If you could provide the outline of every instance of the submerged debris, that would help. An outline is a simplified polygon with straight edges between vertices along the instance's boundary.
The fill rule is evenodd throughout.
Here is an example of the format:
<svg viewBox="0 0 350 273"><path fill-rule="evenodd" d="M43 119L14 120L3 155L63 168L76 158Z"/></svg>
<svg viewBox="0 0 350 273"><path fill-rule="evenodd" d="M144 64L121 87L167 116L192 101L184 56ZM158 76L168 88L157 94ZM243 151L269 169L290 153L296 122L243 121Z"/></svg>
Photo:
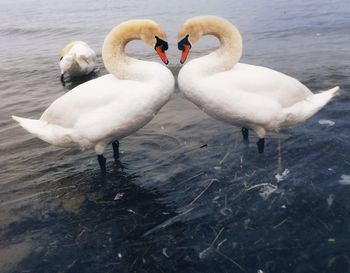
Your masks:
<svg viewBox="0 0 350 273"><path fill-rule="evenodd" d="M116 194L113 200L116 201L122 199L124 195L124 192L120 192Z"/></svg>
<svg viewBox="0 0 350 273"><path fill-rule="evenodd" d="M227 152L224 157L220 160L219 165L223 165L222 164L230 153L231 152Z"/></svg>
<svg viewBox="0 0 350 273"><path fill-rule="evenodd" d="M219 243L218 244L216 248L217 251L221 251L220 250L221 245L227 241L227 238L226 238Z"/></svg>
<svg viewBox="0 0 350 273"><path fill-rule="evenodd" d="M225 207L221 209L220 208L220 212L223 216L227 216L232 214L232 210L230 208L226 207Z"/></svg>
<svg viewBox="0 0 350 273"><path fill-rule="evenodd" d="M245 190L248 191L249 191L256 188L261 187L268 185L273 185L269 183L260 183L262 184L257 184L250 187Z"/></svg>
<svg viewBox="0 0 350 273"><path fill-rule="evenodd" d="M271 194L277 190L278 188L278 187L272 184L270 184L263 186L260 190L259 195L265 200L267 200Z"/></svg>
<svg viewBox="0 0 350 273"><path fill-rule="evenodd" d="M162 251L162 253L165 257L170 258L168 254L167 253L167 248L163 248Z"/></svg>
<svg viewBox="0 0 350 273"><path fill-rule="evenodd" d="M278 187L277 186L270 183L263 183L255 185L254 185L245 190L248 191L249 191L256 188L261 187L259 191L259 195L265 200L267 200L270 195L278 189Z"/></svg>
<svg viewBox="0 0 350 273"><path fill-rule="evenodd" d="M208 189L214 182L218 182L218 180L216 179L211 179L211 180L202 192L198 193L200 194L196 196L191 202L190 204L189 202L189 206L193 205Z"/></svg>
<svg viewBox="0 0 350 273"><path fill-rule="evenodd" d="M213 254L213 249L210 245L209 247L205 249L199 253L199 257L201 260L207 258L212 252Z"/></svg>
<svg viewBox="0 0 350 273"><path fill-rule="evenodd" d="M320 119L318 122L320 123L318 124L332 126L336 123L333 121L324 119Z"/></svg>
<svg viewBox="0 0 350 273"><path fill-rule="evenodd" d="M222 232L223 232L224 228L222 228L215 237L210 246L199 253L199 257L200 259L204 259L208 257L210 254L214 252L214 246Z"/></svg>
<svg viewBox="0 0 350 273"><path fill-rule="evenodd" d="M244 222L244 228L246 231L249 227L249 223L251 222L251 219L249 218L247 219L245 219Z"/></svg>
<svg viewBox="0 0 350 273"><path fill-rule="evenodd" d="M277 173L275 176L276 180L278 183L286 179L288 176L290 172L289 169L285 169L282 173L282 174Z"/></svg>
<svg viewBox="0 0 350 273"><path fill-rule="evenodd" d="M289 220L289 216L276 225L271 228L276 229L282 225Z"/></svg>
<svg viewBox="0 0 350 273"><path fill-rule="evenodd" d="M334 194L329 194L328 199L327 197L327 201L328 207L331 207L333 203L334 199Z"/></svg>
<svg viewBox="0 0 350 273"><path fill-rule="evenodd" d="M340 184L345 185L350 185L350 175L343 174L342 176L341 174L341 180L339 182Z"/></svg>
<svg viewBox="0 0 350 273"><path fill-rule="evenodd" d="M146 232L144 233L142 237L145 237L161 229L163 229L167 227L172 224L182 220L186 215L194 209L194 207L190 207L190 208L177 215L172 217L164 222L152 228Z"/></svg>

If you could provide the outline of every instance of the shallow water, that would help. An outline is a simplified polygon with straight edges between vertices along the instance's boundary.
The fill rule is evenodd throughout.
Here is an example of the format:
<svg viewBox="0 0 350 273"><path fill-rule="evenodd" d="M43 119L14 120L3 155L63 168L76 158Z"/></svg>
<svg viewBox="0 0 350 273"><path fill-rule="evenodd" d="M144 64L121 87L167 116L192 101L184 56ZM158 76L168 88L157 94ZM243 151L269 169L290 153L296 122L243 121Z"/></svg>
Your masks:
<svg viewBox="0 0 350 273"><path fill-rule="evenodd" d="M104 1L15 1L3 0L0 4L0 33L1 91L0 113L0 272L259 272L350 272L350 182L350 110L349 81L350 5L345 1L256 1L185 1ZM98 52L100 69L97 76L105 74L100 55L103 38L114 25L129 18L151 18L160 23L168 32L170 68L177 75L179 54L176 47L176 33L186 18L201 14L214 14L226 17L238 26L244 39L243 62L267 66L298 78L312 90L321 90L340 85L342 93L311 119L287 133L268 136L264 155L259 155L256 150L256 137L252 135L248 146L242 143L240 129L213 120L187 101L177 92L151 123L121 142L121 159L116 164L112 159L111 150L106 151L108 176L101 177L94 153L52 147L28 134L9 117L13 114L38 118L47 106L71 87L63 88L59 82L58 52L65 43L79 39L87 42ZM159 61L152 50L136 41L127 50L139 58ZM193 49L192 58L209 52L218 44L213 38L205 38Z"/></svg>

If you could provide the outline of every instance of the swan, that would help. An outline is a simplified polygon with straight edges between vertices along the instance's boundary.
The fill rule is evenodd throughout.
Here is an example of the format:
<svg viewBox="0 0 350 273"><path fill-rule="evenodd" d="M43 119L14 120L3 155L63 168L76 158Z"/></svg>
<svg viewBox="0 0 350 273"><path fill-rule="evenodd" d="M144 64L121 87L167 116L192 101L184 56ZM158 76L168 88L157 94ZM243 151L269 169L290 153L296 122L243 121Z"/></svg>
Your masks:
<svg viewBox="0 0 350 273"><path fill-rule="evenodd" d="M79 146L82 150L89 149L95 150L102 173L106 173L106 160L103 153L108 144L113 143L114 157L118 159L119 153L118 148L119 140L131 134L147 124L170 98L174 89L175 81L170 70L157 62L139 60L125 55L125 46L130 41L140 39L154 48L164 63L168 64L168 60L165 51L169 48L166 39L166 34L158 24L150 20L139 19L124 22L112 29L105 39L102 50L102 56L106 69L111 73L90 81L76 87L53 102L44 112L39 120L11 116L26 130L42 140L56 146L67 147Z"/></svg>
<svg viewBox="0 0 350 273"><path fill-rule="evenodd" d="M82 41L73 41L65 46L60 52L60 59L59 64L61 72L61 81L64 86L65 82L64 78L66 74L68 76L71 78L90 74L95 69L96 65L96 53L90 48L88 44Z"/></svg>
<svg viewBox="0 0 350 273"><path fill-rule="evenodd" d="M242 52L242 40L239 31L228 20L215 16L198 16L187 20L179 31L178 38L178 49L182 51L180 63L184 64L192 46L204 35L214 35L220 42L220 47L210 54L190 61L181 68L178 77L179 87L185 97L209 115L217 119L236 126L241 126L244 140L248 140L248 129L252 129L260 139L257 143L259 154L264 151L265 136L268 131L277 130L281 128L290 127L305 121L316 113L331 100L340 87L335 87L329 90L314 95L310 90L296 79L274 70L265 67L239 63Z"/></svg>

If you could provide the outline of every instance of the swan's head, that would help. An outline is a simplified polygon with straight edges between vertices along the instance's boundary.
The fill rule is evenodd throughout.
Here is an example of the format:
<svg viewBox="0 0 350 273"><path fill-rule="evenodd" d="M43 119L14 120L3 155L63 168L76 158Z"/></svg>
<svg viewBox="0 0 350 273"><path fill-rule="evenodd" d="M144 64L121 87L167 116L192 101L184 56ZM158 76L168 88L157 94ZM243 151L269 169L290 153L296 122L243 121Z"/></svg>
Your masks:
<svg viewBox="0 0 350 273"><path fill-rule="evenodd" d="M182 65L186 60L188 55L193 44L199 40L202 35L201 30L196 22L191 21L193 20L187 20L179 32L178 37L179 42L178 43L178 49L182 51L182 54L180 62Z"/></svg>
<svg viewBox="0 0 350 273"><path fill-rule="evenodd" d="M140 34L140 38L147 44L153 47L158 54L162 61L166 64L170 63L169 62L165 52L168 48L167 38L165 33L164 31L158 24L151 20L144 20L142 24L141 25Z"/></svg>
<svg viewBox="0 0 350 273"><path fill-rule="evenodd" d="M199 16L191 18L185 22L179 32L178 37L178 49L182 51L181 61L179 62L183 64L186 60L192 46L204 35L213 35L220 39L228 36L235 31L235 35L240 39L239 33L230 22L223 18L216 16L207 15L205 16Z"/></svg>
<svg viewBox="0 0 350 273"><path fill-rule="evenodd" d="M194 44L203 36L204 32L203 26L208 24L211 16L197 16L199 17L194 17L186 21L180 30L178 36L178 49L182 51L182 54L180 62L182 64L185 62L192 46Z"/></svg>

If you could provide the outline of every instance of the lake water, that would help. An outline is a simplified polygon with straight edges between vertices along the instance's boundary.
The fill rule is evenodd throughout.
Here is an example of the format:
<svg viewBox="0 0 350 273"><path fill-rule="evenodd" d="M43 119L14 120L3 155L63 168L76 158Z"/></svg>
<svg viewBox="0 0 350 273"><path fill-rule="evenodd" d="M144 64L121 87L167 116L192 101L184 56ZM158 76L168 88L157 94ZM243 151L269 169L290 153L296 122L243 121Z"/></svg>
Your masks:
<svg viewBox="0 0 350 273"><path fill-rule="evenodd" d="M62 272L248 272L271 273L350 272L350 49L350 4L346 1L286 1L171 1L104 1L2 0L0 4L0 71L0 273L21 272L45 273ZM113 163L111 148L106 152L108 173L105 178L101 176L94 152L64 149L51 146L35 138L11 120L10 115L38 118L50 103L69 89L62 87L59 80L58 51L71 40L85 40L98 54L100 75L107 74L101 62L101 48L104 37L116 24L131 18L150 18L162 25L168 34L170 67L176 76L180 67L177 46L177 31L187 18L205 14L220 15L230 20L240 29L244 42L243 62L266 66L296 77L314 91L324 90L340 84L341 94L310 120L282 135L271 135L266 140L265 154L259 155L256 148L256 136L252 135L249 147L243 144L240 129L224 124L209 117L183 98L178 91L152 122L135 134L122 140L120 164ZM138 58L159 61L154 51L140 42L132 42L127 51ZM194 47L190 59L213 51L218 42L214 38L205 38Z"/></svg>

